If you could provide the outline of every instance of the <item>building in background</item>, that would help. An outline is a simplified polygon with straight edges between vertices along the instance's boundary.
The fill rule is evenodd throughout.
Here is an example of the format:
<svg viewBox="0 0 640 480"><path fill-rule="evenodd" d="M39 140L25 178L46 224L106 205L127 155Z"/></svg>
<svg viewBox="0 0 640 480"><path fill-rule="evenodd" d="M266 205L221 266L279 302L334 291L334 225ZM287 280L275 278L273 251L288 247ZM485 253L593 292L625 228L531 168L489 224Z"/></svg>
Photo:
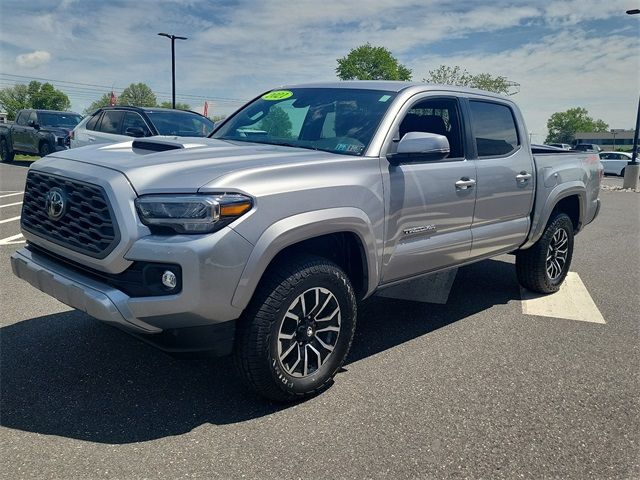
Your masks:
<svg viewBox="0 0 640 480"><path fill-rule="evenodd" d="M0 123L5 124L8 122L8 116L7 112L3 111L0 111Z"/></svg>
<svg viewBox="0 0 640 480"><path fill-rule="evenodd" d="M586 143L599 145L602 150L618 150L631 151L633 146L634 130L632 129L627 130L623 129L613 129L607 132L576 132L573 144Z"/></svg>

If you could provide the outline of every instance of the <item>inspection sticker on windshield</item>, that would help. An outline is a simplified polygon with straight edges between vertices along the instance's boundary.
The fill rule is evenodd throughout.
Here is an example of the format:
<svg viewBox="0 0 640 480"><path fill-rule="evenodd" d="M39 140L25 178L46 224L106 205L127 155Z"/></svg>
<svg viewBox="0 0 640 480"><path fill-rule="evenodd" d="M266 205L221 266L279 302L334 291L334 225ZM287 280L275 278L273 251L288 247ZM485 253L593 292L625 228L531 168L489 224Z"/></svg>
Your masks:
<svg viewBox="0 0 640 480"><path fill-rule="evenodd" d="M267 100L273 101L278 100L282 100L290 97L293 96L293 92L286 90L278 90L276 91L272 91L267 93L261 97L262 99Z"/></svg>
<svg viewBox="0 0 640 480"><path fill-rule="evenodd" d="M384 95L379 98L379 102L384 102L388 101L391 97L391 95Z"/></svg>

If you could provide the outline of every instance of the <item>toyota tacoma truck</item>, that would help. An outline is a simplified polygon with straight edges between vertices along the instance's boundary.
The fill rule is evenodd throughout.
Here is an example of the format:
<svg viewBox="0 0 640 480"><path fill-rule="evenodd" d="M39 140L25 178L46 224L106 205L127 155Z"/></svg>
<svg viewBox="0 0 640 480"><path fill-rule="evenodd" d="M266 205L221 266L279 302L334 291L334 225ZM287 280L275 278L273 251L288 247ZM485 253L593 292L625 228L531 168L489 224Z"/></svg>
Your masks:
<svg viewBox="0 0 640 480"><path fill-rule="evenodd" d="M116 144L55 152L34 164L28 172L20 225L27 244L11 256L13 272L40 290L100 320L119 327L169 351L208 350L220 355L233 354L243 380L261 395L282 401L304 398L327 388L347 357L356 324L358 303L380 289L424 275L507 253L515 253L517 277L525 288L546 294L558 290L570 267L575 235L595 218L600 208L599 189L602 173L597 154L532 148L520 111L509 98L476 90L416 83L369 81L288 86L259 95L220 124L208 138L153 137Z"/></svg>
<svg viewBox="0 0 640 480"><path fill-rule="evenodd" d="M43 157L52 152L68 149L69 144L69 133L83 118L77 113L61 111L26 109L19 111L13 124L6 126L0 126L0 160L6 163L11 162L16 154L39 155Z"/></svg>

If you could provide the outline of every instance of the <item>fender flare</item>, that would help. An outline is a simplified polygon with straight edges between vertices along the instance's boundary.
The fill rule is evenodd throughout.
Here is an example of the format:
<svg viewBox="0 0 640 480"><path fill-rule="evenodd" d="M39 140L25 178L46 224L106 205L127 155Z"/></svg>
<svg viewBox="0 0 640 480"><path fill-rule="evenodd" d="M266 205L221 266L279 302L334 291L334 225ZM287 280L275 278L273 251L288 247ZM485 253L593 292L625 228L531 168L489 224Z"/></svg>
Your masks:
<svg viewBox="0 0 640 480"><path fill-rule="evenodd" d="M259 282L267 268L275 257L284 249L294 244L320 236L340 232L350 232L356 234L361 242L364 252L368 281L366 296L373 292L379 283L379 260L373 226L365 213L361 209L350 207L340 207L307 212L282 219L273 224L264 231L255 244L236 287L232 301L234 307L244 309L248 305Z"/></svg>
<svg viewBox="0 0 640 480"><path fill-rule="evenodd" d="M542 235L552 213L557 204L565 198L572 196L577 196L579 203L579 217L578 224L582 225L585 217L586 201L586 188L583 182L577 181L563 183L555 187L549 194L539 214L534 214L530 233L527 241L519 248L524 249L531 247Z"/></svg>

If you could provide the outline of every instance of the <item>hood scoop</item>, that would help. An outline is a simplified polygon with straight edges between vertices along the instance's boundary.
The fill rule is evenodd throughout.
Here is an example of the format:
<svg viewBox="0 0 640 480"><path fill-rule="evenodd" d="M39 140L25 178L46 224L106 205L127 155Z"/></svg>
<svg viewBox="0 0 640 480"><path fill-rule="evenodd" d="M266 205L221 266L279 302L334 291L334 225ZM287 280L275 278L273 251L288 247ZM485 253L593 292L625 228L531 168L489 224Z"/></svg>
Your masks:
<svg viewBox="0 0 640 480"><path fill-rule="evenodd" d="M147 139L143 140L134 140L132 143L132 147L134 151L139 150L143 150L143 152L135 152L137 153L141 153L160 152L181 149L185 148L184 144L177 142L169 140L160 139L156 139L150 140Z"/></svg>

